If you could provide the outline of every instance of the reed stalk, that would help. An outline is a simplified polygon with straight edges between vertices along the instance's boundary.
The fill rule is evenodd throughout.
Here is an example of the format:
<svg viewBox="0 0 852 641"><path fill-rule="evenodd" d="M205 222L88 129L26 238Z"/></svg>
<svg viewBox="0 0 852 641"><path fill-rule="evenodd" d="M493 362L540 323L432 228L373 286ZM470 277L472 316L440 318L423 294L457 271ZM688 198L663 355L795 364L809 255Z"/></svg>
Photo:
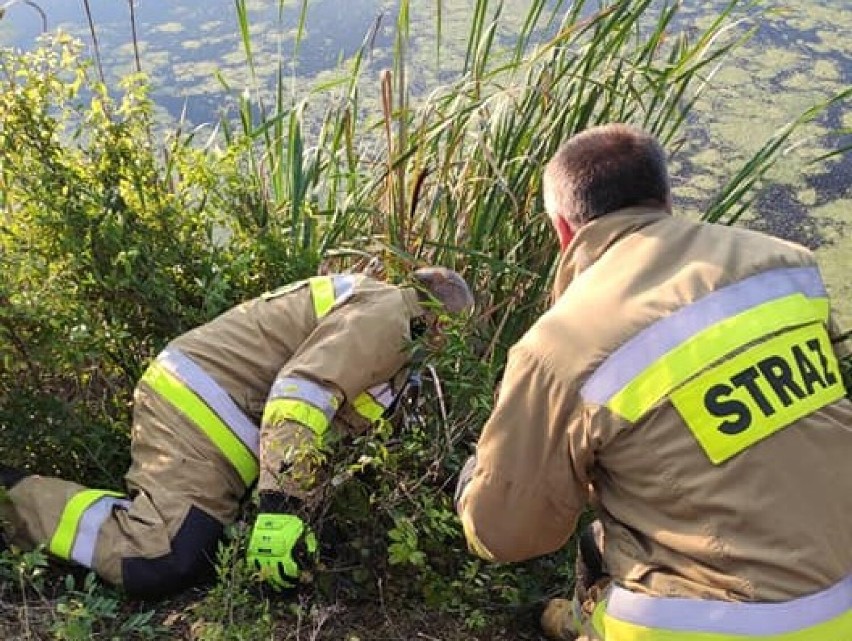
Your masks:
<svg viewBox="0 0 852 641"><path fill-rule="evenodd" d="M519 336L546 304L556 246L542 210L540 183L542 168L564 139L585 128L608 121L632 122L652 132L675 151L697 99L708 91L718 65L753 35L757 18L746 11L753 3L731 0L705 28L697 31L681 24L679 2L661 5L653 0L632 0L601 5L580 0L569 4L532 1L512 47L497 45L503 3L477 0L472 8L466 49L457 79L424 95L411 95L411 68L416 62L409 47L410 9L407 0L398 5L393 64L380 72L363 63L373 40L370 33L338 83L312 92L300 102L292 91L286 101L280 77L274 107L268 111L258 99L242 115L242 134L257 143L250 165L264 191L265 208L304 250L358 255L379 251L403 268L412 264L442 263L459 269L476 284L481 304L480 326L497 352ZM706 219L734 223L750 203L749 199L797 130L847 93L811 109L775 135L734 174L708 207ZM241 33L251 72L251 37L243 0L236 0ZM361 96L371 95L378 112L368 113Z"/></svg>

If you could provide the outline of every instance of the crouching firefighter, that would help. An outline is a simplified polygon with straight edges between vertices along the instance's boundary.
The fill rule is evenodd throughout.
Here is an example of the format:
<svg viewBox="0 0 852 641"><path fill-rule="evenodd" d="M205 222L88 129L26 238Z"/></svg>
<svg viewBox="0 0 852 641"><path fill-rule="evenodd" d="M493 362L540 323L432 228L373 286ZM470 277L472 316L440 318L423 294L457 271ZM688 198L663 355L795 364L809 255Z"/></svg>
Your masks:
<svg viewBox="0 0 852 641"><path fill-rule="evenodd" d="M756 232L674 215L665 152L652 135L623 123L585 129L565 142L548 164L542 181L544 202L562 250L554 275L552 304L510 349L498 397L477 441L475 457L464 467L456 503L469 547L478 555L497 562L515 562L553 553L569 543L590 508L598 523L579 539L585 567L578 573L574 603L557 602L545 612L545 627L554 638L615 641L852 641L852 403L847 399L840 362L849 352L814 255L805 247Z"/></svg>
<svg viewBox="0 0 852 641"><path fill-rule="evenodd" d="M367 431L397 397L412 361L415 347L437 334L441 315L466 312L474 305L470 289L458 273L438 266L414 270L404 284L392 285L363 274L325 275L297 282L248 301L171 341L150 365L135 388L131 435L131 466L125 477L127 493L87 488L76 483L0 467L0 481L7 488L10 501L0 506L8 541L27 550L42 543L53 556L85 566L134 597L162 598L209 577L224 527L236 519L241 503L257 483L259 507L245 558L272 586L285 587L297 583L302 563L316 553L316 539L298 502L309 494L318 453L338 437Z"/></svg>

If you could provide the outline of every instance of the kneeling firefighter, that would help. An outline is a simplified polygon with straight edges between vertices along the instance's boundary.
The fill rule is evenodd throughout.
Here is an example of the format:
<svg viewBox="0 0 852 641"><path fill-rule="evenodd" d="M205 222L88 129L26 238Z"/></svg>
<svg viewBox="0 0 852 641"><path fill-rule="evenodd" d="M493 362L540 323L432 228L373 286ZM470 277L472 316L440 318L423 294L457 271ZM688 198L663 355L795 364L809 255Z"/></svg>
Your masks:
<svg viewBox="0 0 852 641"><path fill-rule="evenodd" d="M440 315L467 312L474 305L470 289L458 273L438 266L414 270L406 283L396 286L361 273L311 277L245 302L170 342L150 365L135 388L131 436L131 466L125 477L127 494L85 487L62 479L28 474L0 465L0 482L7 488L9 501L0 506L8 541L28 550L42 543L53 556L85 566L134 597L162 597L193 585L209 575L224 526L236 520L241 503L257 485L259 508L246 553L248 560L272 586L285 587L298 582L300 557L316 553L316 538L297 507L316 483L318 457L339 436L364 432L387 411L406 381L418 334L434 335Z"/></svg>
<svg viewBox="0 0 852 641"><path fill-rule="evenodd" d="M840 365L850 354L849 336L841 330L816 258L806 247L753 231L675 215L665 151L655 136L626 123L610 123L578 132L561 145L542 176L542 197L561 250L554 272L551 305L509 350L499 395L459 481L456 505L471 551L493 562L517 562L552 553L569 543L591 510L597 523L579 538L584 566L578 574L574 602L554 602L544 616L545 631L556 638L589 641L841 641L852 639L852 410Z"/></svg>

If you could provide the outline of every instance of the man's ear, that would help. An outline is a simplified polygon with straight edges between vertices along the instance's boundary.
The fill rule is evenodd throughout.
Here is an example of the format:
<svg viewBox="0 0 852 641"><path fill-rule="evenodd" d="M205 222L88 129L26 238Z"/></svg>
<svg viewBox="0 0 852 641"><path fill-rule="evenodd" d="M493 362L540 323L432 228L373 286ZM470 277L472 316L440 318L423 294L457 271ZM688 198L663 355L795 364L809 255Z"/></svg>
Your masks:
<svg viewBox="0 0 852 641"><path fill-rule="evenodd" d="M560 216L556 215L551 217L551 221L554 227L558 237L561 251L565 251L572 240L574 236L574 231L566 221Z"/></svg>

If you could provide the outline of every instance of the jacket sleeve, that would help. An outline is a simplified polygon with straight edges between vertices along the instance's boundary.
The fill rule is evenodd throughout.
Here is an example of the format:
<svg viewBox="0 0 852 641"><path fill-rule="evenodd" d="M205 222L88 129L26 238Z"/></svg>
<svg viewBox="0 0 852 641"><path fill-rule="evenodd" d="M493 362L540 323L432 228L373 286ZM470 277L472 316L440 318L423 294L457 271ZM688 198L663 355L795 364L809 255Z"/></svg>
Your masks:
<svg viewBox="0 0 852 641"><path fill-rule="evenodd" d="M268 396L261 423L260 474L258 489L282 488L292 495L315 486L322 461L321 450L334 417L343 402L351 402L371 386L387 381L407 363L410 338L409 321L410 313L397 289L388 288L367 297L357 297L324 316L304 342L278 373ZM301 477L296 488L293 475Z"/></svg>
<svg viewBox="0 0 852 641"><path fill-rule="evenodd" d="M352 301L326 315L281 371L282 376L306 377L337 391L344 401L351 401L367 388L390 379L408 362L410 355L410 313L398 289L388 288L364 298L355 295Z"/></svg>
<svg viewBox="0 0 852 641"><path fill-rule="evenodd" d="M503 562L521 561L555 551L565 544L572 534L588 499L588 470L592 463L592 448L585 435L581 409L568 388L553 373L548 365L516 344L509 354L506 371L494 409L483 429L477 445L476 464L472 477L461 493L457 507L470 548L483 558Z"/></svg>
<svg viewBox="0 0 852 641"><path fill-rule="evenodd" d="M278 373L266 404L262 422L264 427L286 420L294 420L310 429L321 438L342 403L351 402L370 387L392 378L409 361L410 343L409 321L411 313L398 289L389 287L364 296L354 295L352 299L324 316L306 339Z"/></svg>

